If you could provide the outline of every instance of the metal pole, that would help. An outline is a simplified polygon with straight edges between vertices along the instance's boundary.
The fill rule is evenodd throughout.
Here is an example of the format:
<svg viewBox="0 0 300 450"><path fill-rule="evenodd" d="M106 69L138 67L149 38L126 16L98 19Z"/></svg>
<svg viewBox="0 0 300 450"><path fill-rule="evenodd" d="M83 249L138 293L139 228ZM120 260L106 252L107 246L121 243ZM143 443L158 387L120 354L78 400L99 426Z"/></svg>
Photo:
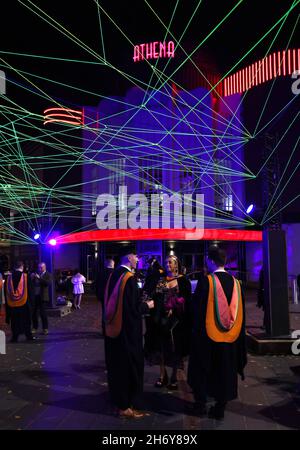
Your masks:
<svg viewBox="0 0 300 450"><path fill-rule="evenodd" d="M298 305L299 301L298 303L298 290L297 279L295 279L297 278L293 279L292 283L293 293L293 304L294 304Z"/></svg>
<svg viewBox="0 0 300 450"><path fill-rule="evenodd" d="M51 308L54 308L56 305L55 293L56 295L55 288L55 282L54 263L54 255L55 255L54 251L55 251L54 247L50 247L50 265L51 281L51 285L50 302Z"/></svg>

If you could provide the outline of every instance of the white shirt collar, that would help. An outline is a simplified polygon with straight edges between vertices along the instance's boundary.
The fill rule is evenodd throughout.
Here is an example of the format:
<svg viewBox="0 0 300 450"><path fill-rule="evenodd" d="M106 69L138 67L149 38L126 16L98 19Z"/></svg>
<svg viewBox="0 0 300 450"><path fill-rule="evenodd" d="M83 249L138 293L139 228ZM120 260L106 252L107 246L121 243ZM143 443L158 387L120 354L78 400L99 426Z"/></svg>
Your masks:
<svg viewBox="0 0 300 450"><path fill-rule="evenodd" d="M121 264L121 267L123 267L130 271L131 272L132 271L131 268L123 264Z"/></svg>
<svg viewBox="0 0 300 450"><path fill-rule="evenodd" d="M214 273L217 272L225 272L227 271L223 268L219 268L215 270Z"/></svg>

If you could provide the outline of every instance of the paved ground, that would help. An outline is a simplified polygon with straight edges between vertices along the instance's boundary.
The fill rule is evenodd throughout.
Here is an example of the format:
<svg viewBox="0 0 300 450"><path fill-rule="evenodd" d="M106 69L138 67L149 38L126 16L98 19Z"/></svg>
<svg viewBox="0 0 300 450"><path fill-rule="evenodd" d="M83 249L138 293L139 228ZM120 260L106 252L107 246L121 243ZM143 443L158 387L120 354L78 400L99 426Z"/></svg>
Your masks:
<svg viewBox="0 0 300 450"><path fill-rule="evenodd" d="M100 324L100 311L99 304L91 298L83 302L82 311L76 311L62 318L50 318L50 334L46 336L39 336L39 341L27 343L22 336L19 344L7 344L7 355L0 355L0 429L5 430L27 429L32 430L44 429L121 430L135 429L152 430L209 430L214 429L271 430L300 429L300 356L259 356L249 355L249 362L246 371L246 380L239 385L239 398L229 404L227 415L221 424L211 419L201 419L193 416L190 411L192 396L186 382L185 371L180 371L180 390L174 393L167 390L158 390L152 386L158 375L158 367L145 367L145 405L151 415L138 421L122 420L116 417L108 399L103 347L103 339L98 332ZM261 324L261 313L253 304L248 306L248 320L251 325L258 328ZM3 323L3 315L0 319L0 329L5 329L8 339L10 335L8 327Z"/></svg>

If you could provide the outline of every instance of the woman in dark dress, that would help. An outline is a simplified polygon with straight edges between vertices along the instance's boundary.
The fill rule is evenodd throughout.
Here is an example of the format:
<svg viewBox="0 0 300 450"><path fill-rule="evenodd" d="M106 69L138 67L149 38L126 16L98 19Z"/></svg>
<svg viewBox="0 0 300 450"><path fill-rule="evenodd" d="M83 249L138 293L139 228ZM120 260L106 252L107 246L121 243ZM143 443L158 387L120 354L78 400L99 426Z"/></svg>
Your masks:
<svg viewBox="0 0 300 450"><path fill-rule="evenodd" d="M147 321L147 329L145 337L145 355L151 364L160 364L160 376L154 386L159 387L167 385L169 389L175 390L178 388L177 381L177 371L180 365L182 358L188 354L188 338L189 334L187 321L188 317L187 311L191 297L191 283L187 278L179 273L180 265L177 256L168 256L165 262L165 267L166 273L162 276L158 277L158 273L152 274L157 283L154 290L153 285L148 279L147 287L152 285L152 290L146 293L154 299L155 307ZM170 366L172 370L170 381L167 373L166 366Z"/></svg>

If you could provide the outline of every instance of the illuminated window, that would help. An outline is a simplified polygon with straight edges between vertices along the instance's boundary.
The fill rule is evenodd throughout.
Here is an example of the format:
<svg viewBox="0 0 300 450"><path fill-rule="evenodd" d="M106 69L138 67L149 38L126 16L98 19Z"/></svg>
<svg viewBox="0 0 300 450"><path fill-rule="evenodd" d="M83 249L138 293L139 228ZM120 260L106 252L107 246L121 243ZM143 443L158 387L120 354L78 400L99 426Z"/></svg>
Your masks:
<svg viewBox="0 0 300 450"><path fill-rule="evenodd" d="M232 212L233 210L233 201L232 194L230 194L224 198L224 210L227 211Z"/></svg>
<svg viewBox="0 0 300 450"><path fill-rule="evenodd" d="M116 195L118 194L118 190L119 186L121 186L125 185L125 158L121 158L113 160L109 164L110 168L109 181L109 194Z"/></svg>

